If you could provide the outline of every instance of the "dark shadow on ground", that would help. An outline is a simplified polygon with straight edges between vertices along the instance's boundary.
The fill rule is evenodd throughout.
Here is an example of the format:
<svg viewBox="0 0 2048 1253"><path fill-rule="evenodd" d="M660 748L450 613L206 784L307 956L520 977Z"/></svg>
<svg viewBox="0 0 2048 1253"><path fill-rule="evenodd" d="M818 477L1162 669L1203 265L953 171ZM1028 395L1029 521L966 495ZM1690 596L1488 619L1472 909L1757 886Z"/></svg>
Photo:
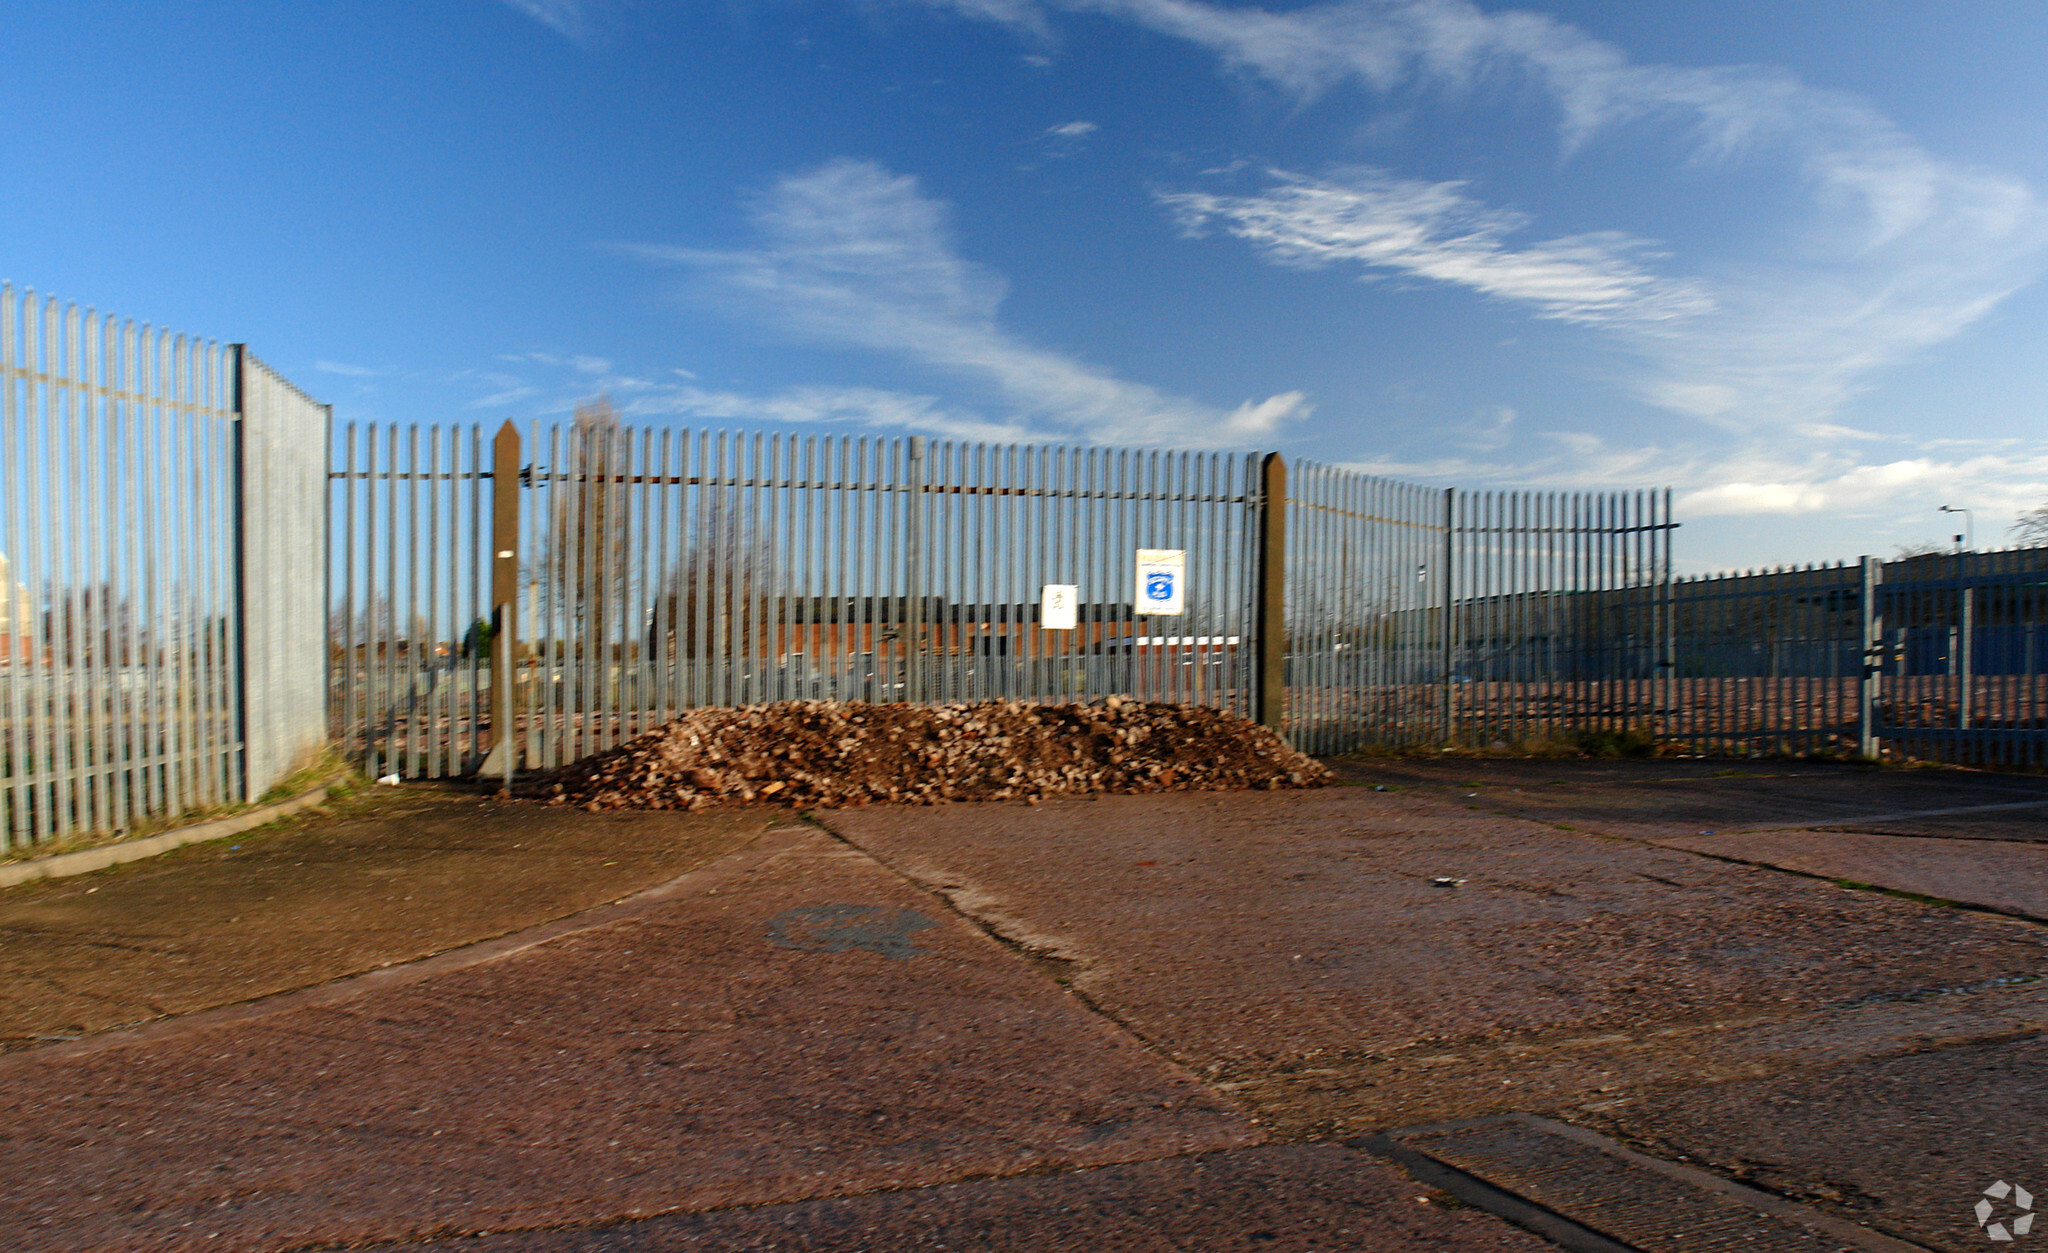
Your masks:
<svg viewBox="0 0 2048 1253"><path fill-rule="evenodd" d="M1806 826L1994 840L2048 840L2048 778L1940 768L1902 769L1822 762L1689 759L1485 759L1399 760L1347 758L1327 761L1344 783L1411 790L1472 808L1548 823L1618 829L1645 828L1720 831L1753 826ZM2039 808L1868 821L1881 815L2039 801Z"/></svg>

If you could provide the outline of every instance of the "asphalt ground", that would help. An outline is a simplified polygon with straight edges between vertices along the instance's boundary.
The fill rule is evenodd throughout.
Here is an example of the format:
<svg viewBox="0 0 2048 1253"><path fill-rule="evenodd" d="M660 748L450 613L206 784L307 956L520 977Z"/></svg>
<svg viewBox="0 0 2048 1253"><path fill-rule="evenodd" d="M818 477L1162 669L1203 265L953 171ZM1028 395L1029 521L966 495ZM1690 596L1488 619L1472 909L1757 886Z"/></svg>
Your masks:
<svg viewBox="0 0 2048 1253"><path fill-rule="evenodd" d="M315 820L293 820L94 873L0 889L0 1053L262 997L420 958L572 914L674 877L752 841L773 816L761 811L727 811L682 819L627 812L598 814L501 802L465 789L364 787L334 799Z"/></svg>
<svg viewBox="0 0 2048 1253"><path fill-rule="evenodd" d="M1762 827L1846 829L2015 841L2048 841L2048 776L1939 768L1903 769L1796 760L1512 758L1443 757L1435 759L1352 759L1333 762L1347 781L1410 791L1491 812L1545 823L1598 829L1602 833L1653 838Z"/></svg>
<svg viewBox="0 0 2048 1253"><path fill-rule="evenodd" d="M28 1046L0 1058L0 1248L19 1249L1317 1249L1544 1248L1541 1240L1357 1147L1361 1134L1513 1111L1538 1113L1928 1248L1982 1247L1971 1205L1994 1179L2042 1183L2048 929L1955 892L2035 869L1962 873L1962 864L2031 847L2028 838L1890 836L1946 849L1883 870L1910 886L1872 892L1874 853L1827 845L1853 874L1755 864L1848 834L1862 816L2048 800L2042 780L1941 772L1857 772L1674 763L1461 763L1362 766L1345 787L1310 793L1196 794L833 812L815 826L767 809L707 815L582 815L409 790L381 818L359 812L236 838L243 845L0 894L0 911L63 907L68 944L0 932L0 987L29 987L59 969L73 996L9 1029ZM327 929L240 855L266 851L279 870L350 822L357 853L320 862L337 885L403 877L362 871L442 862L444 887L312 964L294 956ZM107 980L163 984L118 1013L195 1006L120 1030L49 1031L98 985L74 937L169 936L183 953L236 952L236 960L110 960ZM1754 857L1670 847L1703 831L1782 837L1800 822L1843 828ZM483 857L444 827L458 813L504 840ZM603 846L663 843L624 876Z"/></svg>

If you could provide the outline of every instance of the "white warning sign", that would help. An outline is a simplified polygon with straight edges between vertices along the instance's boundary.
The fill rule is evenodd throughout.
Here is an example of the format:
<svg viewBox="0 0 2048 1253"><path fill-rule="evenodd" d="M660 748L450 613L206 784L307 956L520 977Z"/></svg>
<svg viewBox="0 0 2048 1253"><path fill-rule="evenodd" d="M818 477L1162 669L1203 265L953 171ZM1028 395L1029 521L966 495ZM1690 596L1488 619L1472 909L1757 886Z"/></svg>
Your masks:
<svg viewBox="0 0 2048 1253"><path fill-rule="evenodd" d="M1184 613L1186 555L1184 550L1138 549L1136 553L1136 581L1135 612L1142 616L1172 616Z"/></svg>
<svg viewBox="0 0 2048 1253"><path fill-rule="evenodd" d="M1078 598L1078 585L1047 585L1042 587L1041 624L1044 629L1057 630L1070 630L1075 628Z"/></svg>

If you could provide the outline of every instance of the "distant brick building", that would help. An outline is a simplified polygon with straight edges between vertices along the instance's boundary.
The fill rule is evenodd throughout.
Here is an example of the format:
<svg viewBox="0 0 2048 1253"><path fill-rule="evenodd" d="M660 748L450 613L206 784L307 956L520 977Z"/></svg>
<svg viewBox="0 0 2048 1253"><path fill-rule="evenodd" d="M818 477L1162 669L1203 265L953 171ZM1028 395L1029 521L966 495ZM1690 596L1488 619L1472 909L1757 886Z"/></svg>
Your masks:
<svg viewBox="0 0 2048 1253"><path fill-rule="evenodd" d="M11 664L33 656L36 612L34 600L27 588L12 581L10 561L4 553L0 553L0 664Z"/></svg>

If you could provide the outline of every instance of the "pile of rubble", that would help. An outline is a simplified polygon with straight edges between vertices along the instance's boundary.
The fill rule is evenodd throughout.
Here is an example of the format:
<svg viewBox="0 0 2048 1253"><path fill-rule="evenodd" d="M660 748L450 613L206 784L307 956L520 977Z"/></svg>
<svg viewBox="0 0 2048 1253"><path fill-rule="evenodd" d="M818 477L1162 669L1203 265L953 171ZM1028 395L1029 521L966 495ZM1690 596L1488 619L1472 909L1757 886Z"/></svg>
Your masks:
<svg viewBox="0 0 2048 1253"><path fill-rule="evenodd" d="M1220 709L1112 698L1097 703L1052 705L997 701L929 707L814 701L697 709L610 752L594 755L520 785L520 796L590 809L699 809L714 804L770 802L804 808L855 807L877 802L918 803L1018 799L1033 803L1046 795L1323 786L1329 780L1325 767L1288 747L1272 730Z"/></svg>

